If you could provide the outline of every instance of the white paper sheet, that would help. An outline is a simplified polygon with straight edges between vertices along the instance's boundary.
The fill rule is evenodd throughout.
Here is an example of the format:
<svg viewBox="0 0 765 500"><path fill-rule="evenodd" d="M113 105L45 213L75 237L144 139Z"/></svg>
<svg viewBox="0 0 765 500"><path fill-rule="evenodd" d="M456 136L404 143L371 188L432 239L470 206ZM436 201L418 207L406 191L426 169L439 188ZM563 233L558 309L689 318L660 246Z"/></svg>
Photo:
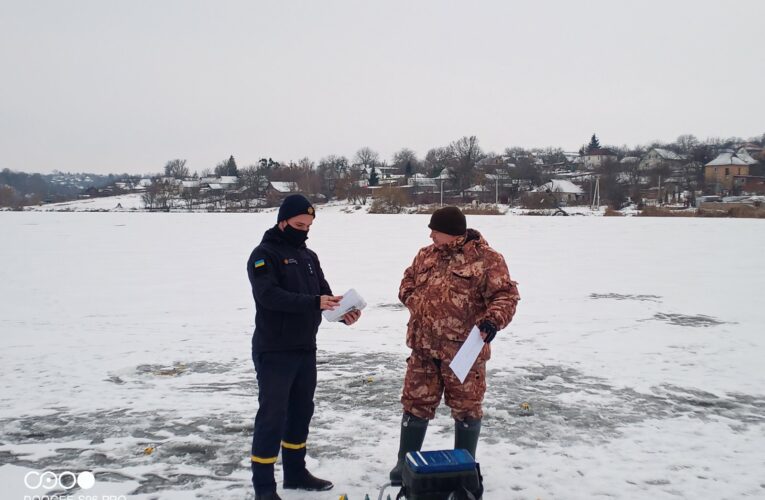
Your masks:
<svg viewBox="0 0 765 500"><path fill-rule="evenodd" d="M361 310L365 308L367 304L355 289L349 289L343 296L343 298L340 302L339 306L333 310L324 310L323 314L326 320L331 322L340 321L345 314L354 310Z"/></svg>
<svg viewBox="0 0 765 500"><path fill-rule="evenodd" d="M475 362L480 352L484 345L484 342L479 330L477 327L473 327L469 335L451 362L450 367L460 381L460 383L464 383L465 378Z"/></svg>

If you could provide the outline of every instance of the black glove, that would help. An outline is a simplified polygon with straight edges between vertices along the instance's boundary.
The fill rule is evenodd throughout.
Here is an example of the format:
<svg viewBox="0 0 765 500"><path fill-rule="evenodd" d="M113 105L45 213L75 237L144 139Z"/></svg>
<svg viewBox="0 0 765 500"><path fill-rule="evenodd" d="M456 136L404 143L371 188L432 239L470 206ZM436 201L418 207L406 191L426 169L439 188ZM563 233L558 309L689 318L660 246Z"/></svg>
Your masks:
<svg viewBox="0 0 765 500"><path fill-rule="evenodd" d="M497 328L495 324L488 320L484 320L477 325L480 331L486 334L484 341L486 343L490 343L495 337L497 332Z"/></svg>

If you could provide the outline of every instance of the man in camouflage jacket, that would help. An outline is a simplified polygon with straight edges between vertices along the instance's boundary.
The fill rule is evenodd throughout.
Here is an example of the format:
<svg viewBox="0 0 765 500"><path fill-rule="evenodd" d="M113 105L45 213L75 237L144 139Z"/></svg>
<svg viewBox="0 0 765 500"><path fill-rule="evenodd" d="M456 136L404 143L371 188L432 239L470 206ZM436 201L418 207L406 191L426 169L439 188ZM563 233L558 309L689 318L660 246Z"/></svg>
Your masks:
<svg viewBox="0 0 765 500"><path fill-rule="evenodd" d="M486 362L491 356L490 343L498 331L506 327L513 318L520 296L515 282L511 280L504 258L490 247L478 231L466 228L466 219L457 207L445 207L433 213L430 223L432 244L419 251L410 267L406 268L398 296L410 312L406 341L412 351L408 360L401 401L404 409L398 463L391 473L392 482L399 485L403 458L407 452L420 449L429 420L433 419L443 393L455 422L455 448L465 448L475 456L483 412L481 405L486 388ZM474 326L478 326L486 342L463 384L450 369L449 364Z"/></svg>

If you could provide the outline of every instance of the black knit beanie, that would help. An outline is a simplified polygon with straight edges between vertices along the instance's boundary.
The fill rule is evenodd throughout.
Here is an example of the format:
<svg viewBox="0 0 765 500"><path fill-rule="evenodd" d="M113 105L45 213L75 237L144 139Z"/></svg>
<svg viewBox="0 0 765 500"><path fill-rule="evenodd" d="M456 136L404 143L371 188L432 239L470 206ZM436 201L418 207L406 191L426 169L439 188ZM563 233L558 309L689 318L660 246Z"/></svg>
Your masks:
<svg viewBox="0 0 765 500"><path fill-rule="evenodd" d="M303 195L297 194L293 194L288 196L283 200L278 212L277 222L280 222L302 214L307 214L315 217L315 210L311 203Z"/></svg>
<svg viewBox="0 0 765 500"><path fill-rule="evenodd" d="M451 206L438 209L432 215L428 226L430 229L454 236L461 236L465 234L467 229L466 224L466 219L464 215L458 207Z"/></svg>

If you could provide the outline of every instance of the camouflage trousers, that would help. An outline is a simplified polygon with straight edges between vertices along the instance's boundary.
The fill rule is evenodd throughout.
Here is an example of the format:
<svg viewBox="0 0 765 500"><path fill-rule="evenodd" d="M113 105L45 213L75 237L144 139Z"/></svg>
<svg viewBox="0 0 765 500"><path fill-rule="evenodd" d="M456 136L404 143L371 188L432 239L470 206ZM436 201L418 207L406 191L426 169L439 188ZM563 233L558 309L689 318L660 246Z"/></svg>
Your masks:
<svg viewBox="0 0 765 500"><path fill-rule="evenodd" d="M436 410L440 403L442 395L445 395L445 404L451 408L451 414L454 419L462 421L482 418L482 403L486 389L486 361L480 357L467 375L464 384L460 382L450 368L448 359L452 359L454 352L445 360L434 358L429 353L413 350L407 361L407 368L401 400L404 411L421 418L430 420L434 418Z"/></svg>

